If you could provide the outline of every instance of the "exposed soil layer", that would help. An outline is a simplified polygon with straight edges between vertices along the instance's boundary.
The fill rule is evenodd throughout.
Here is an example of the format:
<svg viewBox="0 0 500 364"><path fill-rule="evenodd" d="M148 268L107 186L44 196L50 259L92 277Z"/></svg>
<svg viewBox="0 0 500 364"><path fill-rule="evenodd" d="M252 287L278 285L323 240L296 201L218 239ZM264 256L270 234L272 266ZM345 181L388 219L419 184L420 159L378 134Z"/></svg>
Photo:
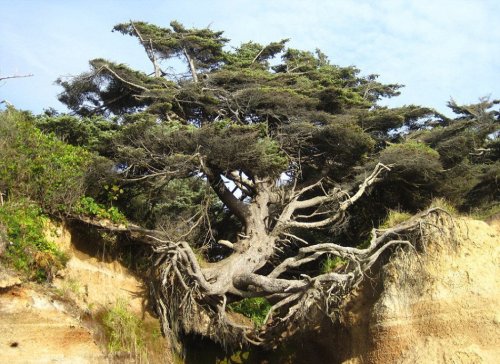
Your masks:
<svg viewBox="0 0 500 364"><path fill-rule="evenodd" d="M117 363L134 363L135 359L126 354L108 354L101 326L94 318L119 302L131 312L142 319L143 324L151 332L159 330L159 323L146 309L144 283L121 264L107 256L100 246L83 234L76 234L60 225L50 225L47 230L48 237L59 245L70 257L65 269L57 273L56 277L50 285L23 284L18 277L0 266L0 363ZM154 338L153 348L147 347L147 359L142 358L143 363L162 363L170 361L170 352L165 340L161 338Z"/></svg>
<svg viewBox="0 0 500 364"><path fill-rule="evenodd" d="M500 232L499 225L470 220L460 220L440 226L441 232L432 237L424 252L417 255L402 252L382 269L378 279L368 280L345 307L343 321L335 330L334 341L339 343L333 353L335 361L347 363L497 363L500 356Z"/></svg>
<svg viewBox="0 0 500 364"><path fill-rule="evenodd" d="M108 363L106 356L94 340L93 335L71 311L71 307L61 301L55 299L46 293L40 291L35 287L21 287L17 286L3 291L0 295L0 358L2 363L72 363Z"/></svg>

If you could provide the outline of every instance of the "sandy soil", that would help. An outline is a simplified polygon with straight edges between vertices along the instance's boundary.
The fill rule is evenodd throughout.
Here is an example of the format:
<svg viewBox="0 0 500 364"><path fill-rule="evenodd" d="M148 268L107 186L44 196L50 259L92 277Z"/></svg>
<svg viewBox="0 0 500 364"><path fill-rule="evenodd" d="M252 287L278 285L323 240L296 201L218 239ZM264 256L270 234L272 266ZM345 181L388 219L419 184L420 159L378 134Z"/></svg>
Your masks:
<svg viewBox="0 0 500 364"><path fill-rule="evenodd" d="M369 283L358 293L358 299L346 307L343 328L343 363L499 363L500 353L500 231L498 222L489 225L484 222L463 219L452 226L446 226L450 235L436 236L423 254L419 256L402 254L385 267L381 284Z"/></svg>
<svg viewBox="0 0 500 364"><path fill-rule="evenodd" d="M66 363L70 364L97 363L107 363L106 357L93 339L93 335L71 311L70 307L63 302L52 298L44 292L39 291L36 287L23 287L15 286L0 294L0 348L0 362L13 364L18 363Z"/></svg>
<svg viewBox="0 0 500 364"><path fill-rule="evenodd" d="M108 309L118 302L124 303L129 310L142 318L145 326L159 329L158 321L147 312L143 282L117 261L102 261L99 250L92 247L93 241L80 241L61 225L50 225L47 230L48 237L59 245L70 257L65 269L59 272L50 287L31 284L22 284L18 277L0 268L0 344L3 350L0 350L0 363L123 363L135 362L126 356L109 355L102 340L102 332L96 331L97 325L92 319L97 312ZM165 340L156 339L154 352L148 352L149 358L145 363L168 362L169 350ZM90 248L81 250L82 244Z"/></svg>

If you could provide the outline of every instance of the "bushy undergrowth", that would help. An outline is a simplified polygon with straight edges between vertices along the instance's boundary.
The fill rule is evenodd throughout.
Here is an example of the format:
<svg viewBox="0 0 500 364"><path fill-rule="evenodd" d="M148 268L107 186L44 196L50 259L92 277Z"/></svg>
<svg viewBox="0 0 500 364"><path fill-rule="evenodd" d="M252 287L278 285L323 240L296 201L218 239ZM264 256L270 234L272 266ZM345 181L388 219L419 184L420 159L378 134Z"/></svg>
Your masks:
<svg viewBox="0 0 500 364"><path fill-rule="evenodd" d="M126 353L135 358L135 362L146 363L151 363L164 360L165 352L162 342L162 337L159 325L152 325L144 321L128 309L126 303L122 300L118 300L113 306L101 313L100 320L103 326L108 351L113 354Z"/></svg>
<svg viewBox="0 0 500 364"><path fill-rule="evenodd" d="M25 202L21 203L0 205L0 223L6 226L7 235L9 242L2 259L7 264L26 274L29 278L40 282L50 280L56 271L63 268L67 260L66 255L58 248L56 244L48 240L45 236L44 232L48 219L39 207L31 203Z"/></svg>
<svg viewBox="0 0 500 364"><path fill-rule="evenodd" d="M124 302L123 301L119 301L103 315L102 320L108 340L108 350L113 353L124 351L139 354L143 347L143 343L141 335L142 326L141 325L141 320L128 310Z"/></svg>
<svg viewBox="0 0 500 364"><path fill-rule="evenodd" d="M496 203L497 204L492 204L477 208L472 211L471 212L471 216L476 219L483 220L487 220L496 218L500 217L500 204Z"/></svg>
<svg viewBox="0 0 500 364"><path fill-rule="evenodd" d="M321 273L326 273L333 272L334 270L348 262L348 260L342 258L337 256L328 256L321 264Z"/></svg>
<svg viewBox="0 0 500 364"><path fill-rule="evenodd" d="M453 216L457 216L460 214L459 213L456 207L451 203L445 199L443 198L436 198L432 200L430 205L429 208L440 208L444 210Z"/></svg>
<svg viewBox="0 0 500 364"><path fill-rule="evenodd" d="M271 307L271 305L267 299L262 297L256 297L252 298L246 298L240 301L230 304L229 306L232 311L239 313L251 319L256 326L261 326L264 322L264 320Z"/></svg>
<svg viewBox="0 0 500 364"><path fill-rule="evenodd" d="M101 204L97 203L92 197L84 196L74 205L72 210L74 213L94 217L101 219L106 219L110 220L115 223L126 223L127 219L117 208L112 206L107 208Z"/></svg>
<svg viewBox="0 0 500 364"><path fill-rule="evenodd" d="M413 215L407 212L395 210L389 210L389 211L386 218L382 223L379 228L386 229L391 228L411 218L412 216Z"/></svg>
<svg viewBox="0 0 500 364"><path fill-rule="evenodd" d="M0 191L11 200L26 198L37 202L47 213L64 212L84 193L84 179L87 168L92 159L92 154L84 149L66 144L53 135L44 134L34 126L34 117L30 114L10 108L0 113L0 176Z"/></svg>

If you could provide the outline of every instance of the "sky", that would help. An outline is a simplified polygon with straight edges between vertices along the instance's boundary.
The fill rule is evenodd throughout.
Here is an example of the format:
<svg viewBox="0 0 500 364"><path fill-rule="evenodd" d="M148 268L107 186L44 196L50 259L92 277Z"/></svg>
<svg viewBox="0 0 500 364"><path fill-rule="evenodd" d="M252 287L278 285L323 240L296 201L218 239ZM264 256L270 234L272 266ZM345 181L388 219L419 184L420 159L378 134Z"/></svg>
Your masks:
<svg viewBox="0 0 500 364"><path fill-rule="evenodd" d="M6 100L18 108L38 113L50 107L60 111L67 110L56 98L61 88L53 83L57 78L75 75L88 70L88 60L103 57L151 73L151 64L135 38L111 32L115 24L132 20L140 20L167 27L171 20L178 20L186 26L224 31L232 46L236 47L243 42L251 40L262 44L290 37L289 47L313 51L318 48L328 55L332 63L342 66L356 65L365 74L379 74L381 82L405 84L401 96L381 103L390 106L413 104L428 106L448 114L446 103L452 98L461 104L477 102L480 97L500 98L500 0L273 0L136 0L0 0L0 77L33 73L32 77L0 81L0 101Z"/></svg>

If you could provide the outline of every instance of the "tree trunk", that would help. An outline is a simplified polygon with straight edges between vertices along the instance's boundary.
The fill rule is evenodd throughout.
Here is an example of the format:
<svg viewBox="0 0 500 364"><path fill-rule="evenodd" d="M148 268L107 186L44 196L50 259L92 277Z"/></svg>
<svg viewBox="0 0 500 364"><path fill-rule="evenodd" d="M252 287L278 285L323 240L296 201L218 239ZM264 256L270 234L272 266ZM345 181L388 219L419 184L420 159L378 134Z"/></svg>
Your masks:
<svg viewBox="0 0 500 364"><path fill-rule="evenodd" d="M266 191L261 191L254 199L249 207L249 212L246 222L246 226L245 233L248 238L243 238L234 243L234 253L227 258L212 265L208 268L201 270L209 283L213 281L212 286L214 290L214 294L223 294L239 289L234 285L244 277L253 273L264 266L274 252L274 250L277 238L271 234L268 229L268 221L269 211L268 207L269 195Z"/></svg>
<svg viewBox="0 0 500 364"><path fill-rule="evenodd" d="M186 49L183 49L183 52L186 59L188 63L191 73L193 80L196 84L198 81L198 79L196 69L194 62L194 61L192 58L188 53Z"/></svg>

